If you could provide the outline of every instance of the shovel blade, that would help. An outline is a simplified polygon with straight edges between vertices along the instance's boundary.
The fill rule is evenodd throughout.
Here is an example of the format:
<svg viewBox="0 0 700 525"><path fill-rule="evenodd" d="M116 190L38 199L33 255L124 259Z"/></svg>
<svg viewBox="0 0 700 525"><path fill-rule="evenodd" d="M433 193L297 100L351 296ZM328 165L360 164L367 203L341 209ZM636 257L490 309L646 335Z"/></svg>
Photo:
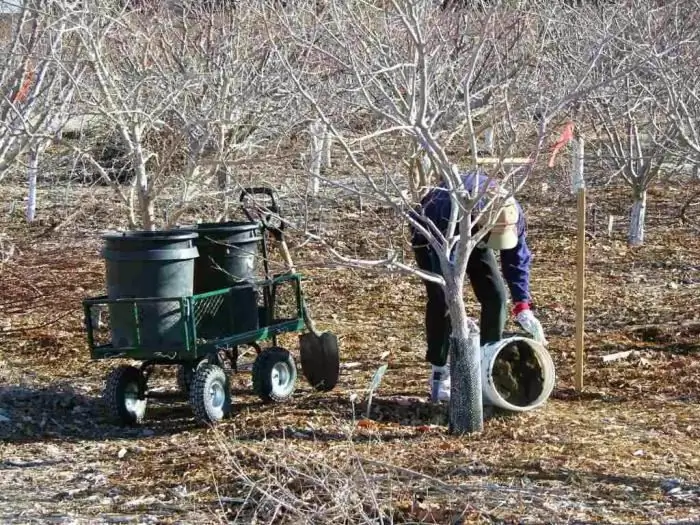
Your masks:
<svg viewBox="0 0 700 525"><path fill-rule="evenodd" d="M299 335L301 365L303 374L311 386L318 391L329 391L333 389L338 381L340 370L340 365L338 339L335 335L329 332L324 332L319 335L310 332Z"/></svg>

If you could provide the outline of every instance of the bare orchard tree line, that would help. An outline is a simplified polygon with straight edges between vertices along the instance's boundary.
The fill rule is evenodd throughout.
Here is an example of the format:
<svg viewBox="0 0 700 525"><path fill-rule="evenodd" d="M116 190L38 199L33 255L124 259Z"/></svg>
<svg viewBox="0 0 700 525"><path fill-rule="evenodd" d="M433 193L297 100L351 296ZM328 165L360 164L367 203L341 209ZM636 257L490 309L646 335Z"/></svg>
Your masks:
<svg viewBox="0 0 700 525"><path fill-rule="evenodd" d="M598 161L609 182L621 178L630 189L631 207L628 240L630 245L643 245L648 188L653 184L675 175L690 166L697 172L697 152L689 135L699 122L688 110L697 110L697 100L692 100L696 89L697 39L700 34L700 20L695 2L678 2L659 7L652 5L631 13L626 22L623 39L609 60L600 62L597 74L603 77L611 74L632 57L638 56L641 42L653 50L634 70L583 102L579 118L592 139L593 147L598 149Z"/></svg>
<svg viewBox="0 0 700 525"><path fill-rule="evenodd" d="M31 86L25 101L4 101L22 124L9 128L17 143L0 151L0 158L18 158L26 149L47 143L69 116L92 114L121 146L135 176L125 187L83 141L67 143L76 159L89 164L123 201L132 227L154 228L176 222L183 210L204 194L228 189L216 185L222 171L235 171L237 164L274 150L293 126L311 126L311 140L334 143L333 151L347 169L341 178L332 170L309 169L319 183L311 186L320 195L343 191L393 210L431 245L439 260L440 274L419 271L397 256L397 240L388 235L374 244L372 258L347 253L321 230L311 230L300 214L288 222L289 231L326 249L332 259L347 266L407 272L440 284L446 291L451 322L451 374L469 381L453 381L449 425L454 432L479 430L483 423L478 372L478 329L466 313L463 296L466 266L471 252L488 232L506 199L517 193L547 153L545 147L556 126L567 118L577 121L577 133L605 133L610 167L632 186L637 226L643 223L645 190L662 170L666 156L697 158L696 91L684 82L697 65L697 16L687 0L662 4L649 0L571 7L567 2L495 0L457 9L443 9L440 3L426 0L344 1L299 1L286 10L264 1L237 2L235 8L202 9L197 2L181 2L178 11L160 5L143 12L93 0L80 2L48 1L27 6L13 25L21 35L28 31L27 19L34 19L42 45L34 49L24 42L5 57L6 93L22 88L29 59L34 71L50 70L56 89L43 91ZM413 211L427 186L441 182L449 196L452 212L445 231ZM461 173L481 166L480 138L487 130L493 138L493 156L526 156L532 161L516 166L502 162L484 168L474 188L464 187ZM159 196L176 190L181 197L165 219L158 211ZM630 241L639 242L642 238L637 227Z"/></svg>
<svg viewBox="0 0 700 525"><path fill-rule="evenodd" d="M698 166L694 75L698 21L693 2L674 2L658 7L656 2L570 6L566 2L488 3L446 10L436 2L354 3L346 10L332 2L298 2L284 9L267 2L238 3L236 8L203 8L201 2L180 2L176 11L163 2L144 7L126 2L27 1L20 14L3 19L2 120L0 147L0 176L20 163L31 165L70 119L88 118L90 130L79 143L65 141L75 159L113 188L128 211L129 225L147 228L176 223L185 209L204 195L227 196L237 163L269 151L296 125L308 126L309 154L305 156L313 194L319 193L322 166L329 165L330 131L294 81L290 68L309 60L320 72L303 87L316 99L332 93L323 111L341 133L359 135L352 139L364 150L388 136L386 130L407 140L394 168L410 173L403 186L415 200L431 180L425 153L431 139L447 150L456 145L475 161L485 131L496 135L494 155L528 156L538 137L530 115L549 111L550 123L565 111L583 133L603 140L601 164L614 181L618 176L630 185L633 200L630 243L642 243L646 188L679 160ZM410 109L427 117L433 137L413 140L417 135L388 117L406 103L411 86L405 70L405 57L415 44L415 36L404 28L395 8L404 3L441 24L425 43L432 58L441 52L445 66L427 72L434 87L424 106ZM370 64L340 58L347 44L361 49L381 20L393 23L393 37ZM595 78L601 89L575 90L582 64L594 64L586 78ZM164 210L156 210L159 195L176 187L179 197ZM325 23L356 37L354 41L327 33ZM363 139L358 122L381 131ZM606 53L594 56L601 38L607 38ZM513 105L513 92L528 103Z"/></svg>
<svg viewBox="0 0 700 525"><path fill-rule="evenodd" d="M87 122L79 140L62 140L57 147L68 148L76 163L96 173L101 183L111 185L127 210L129 226L150 229L176 223L184 210L213 186L219 190L239 162L260 152L294 122L295 111L266 42L261 33L261 10L204 10L193 1L189 9L176 11L164 6L146 12L125 8L118 3L53 1L26 3L19 18L7 20L19 37L32 30L40 36L7 50L4 66L5 106L3 113L13 117L4 121L5 140L0 143L0 178L29 150L37 153L56 142L55 137L71 121ZM170 210L157 210L157 199L166 191L180 195ZM11 95L25 84L29 86L22 100L14 100ZM53 45L39 51L38 39Z"/></svg>

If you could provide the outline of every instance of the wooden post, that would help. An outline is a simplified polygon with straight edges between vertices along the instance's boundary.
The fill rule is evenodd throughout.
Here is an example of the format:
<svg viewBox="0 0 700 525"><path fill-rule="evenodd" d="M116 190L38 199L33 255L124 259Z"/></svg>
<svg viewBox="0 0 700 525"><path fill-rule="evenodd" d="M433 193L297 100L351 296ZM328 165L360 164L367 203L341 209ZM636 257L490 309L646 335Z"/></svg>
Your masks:
<svg viewBox="0 0 700 525"><path fill-rule="evenodd" d="M573 188L577 195L577 269L576 292L576 318L575 347L576 356L575 367L575 386L578 391L583 391L583 377L585 356L584 349L585 266L586 262L586 192L584 178L584 142L582 138L578 138L573 143L573 174L572 178Z"/></svg>

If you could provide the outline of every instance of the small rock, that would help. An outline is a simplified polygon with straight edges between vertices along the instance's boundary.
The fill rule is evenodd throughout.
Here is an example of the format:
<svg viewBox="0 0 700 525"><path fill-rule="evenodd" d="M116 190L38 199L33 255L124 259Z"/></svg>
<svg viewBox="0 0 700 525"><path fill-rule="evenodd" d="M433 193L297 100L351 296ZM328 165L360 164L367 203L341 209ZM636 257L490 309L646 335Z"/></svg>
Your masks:
<svg viewBox="0 0 700 525"><path fill-rule="evenodd" d="M180 485L175 487L170 491L178 498L184 498L188 496L188 491L186 487L182 485Z"/></svg>
<svg viewBox="0 0 700 525"><path fill-rule="evenodd" d="M666 479L661 482L661 489L668 493L672 493L672 490L676 492L680 490L681 481L677 479Z"/></svg>
<svg viewBox="0 0 700 525"><path fill-rule="evenodd" d="M673 290L677 290L679 287L679 285L678 284L674 282L670 282L668 286L669 286L669 288Z"/></svg>
<svg viewBox="0 0 700 525"><path fill-rule="evenodd" d="M125 456L127 452L126 448L121 448L118 453L118 458L121 459Z"/></svg>

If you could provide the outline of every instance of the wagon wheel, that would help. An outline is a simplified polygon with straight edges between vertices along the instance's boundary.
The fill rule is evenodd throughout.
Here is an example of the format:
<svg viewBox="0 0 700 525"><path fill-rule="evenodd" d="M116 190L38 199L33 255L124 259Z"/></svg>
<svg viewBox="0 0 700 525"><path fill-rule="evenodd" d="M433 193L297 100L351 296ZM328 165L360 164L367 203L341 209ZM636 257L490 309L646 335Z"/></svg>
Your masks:
<svg viewBox="0 0 700 525"><path fill-rule="evenodd" d="M146 394L146 378L141 370L133 366L121 365L111 371L107 378L103 397L112 416L122 423L131 425L143 423L147 404Z"/></svg>
<svg viewBox="0 0 700 525"><path fill-rule="evenodd" d="M295 362L292 356L286 349L279 347L272 347L262 351L257 357L253 365L252 371L253 391L264 401L284 402L289 399L293 394L297 377L297 371Z"/></svg>
<svg viewBox="0 0 700 525"><path fill-rule="evenodd" d="M205 423L216 424L231 413L230 381L226 373L220 366L208 363L203 363L195 370L190 392L190 403L197 419Z"/></svg>
<svg viewBox="0 0 700 525"><path fill-rule="evenodd" d="M211 364L217 364L213 356L208 355L198 361L193 361L181 363L177 368L176 377L177 386L179 392L189 395L196 371L200 367L204 364L210 363Z"/></svg>

